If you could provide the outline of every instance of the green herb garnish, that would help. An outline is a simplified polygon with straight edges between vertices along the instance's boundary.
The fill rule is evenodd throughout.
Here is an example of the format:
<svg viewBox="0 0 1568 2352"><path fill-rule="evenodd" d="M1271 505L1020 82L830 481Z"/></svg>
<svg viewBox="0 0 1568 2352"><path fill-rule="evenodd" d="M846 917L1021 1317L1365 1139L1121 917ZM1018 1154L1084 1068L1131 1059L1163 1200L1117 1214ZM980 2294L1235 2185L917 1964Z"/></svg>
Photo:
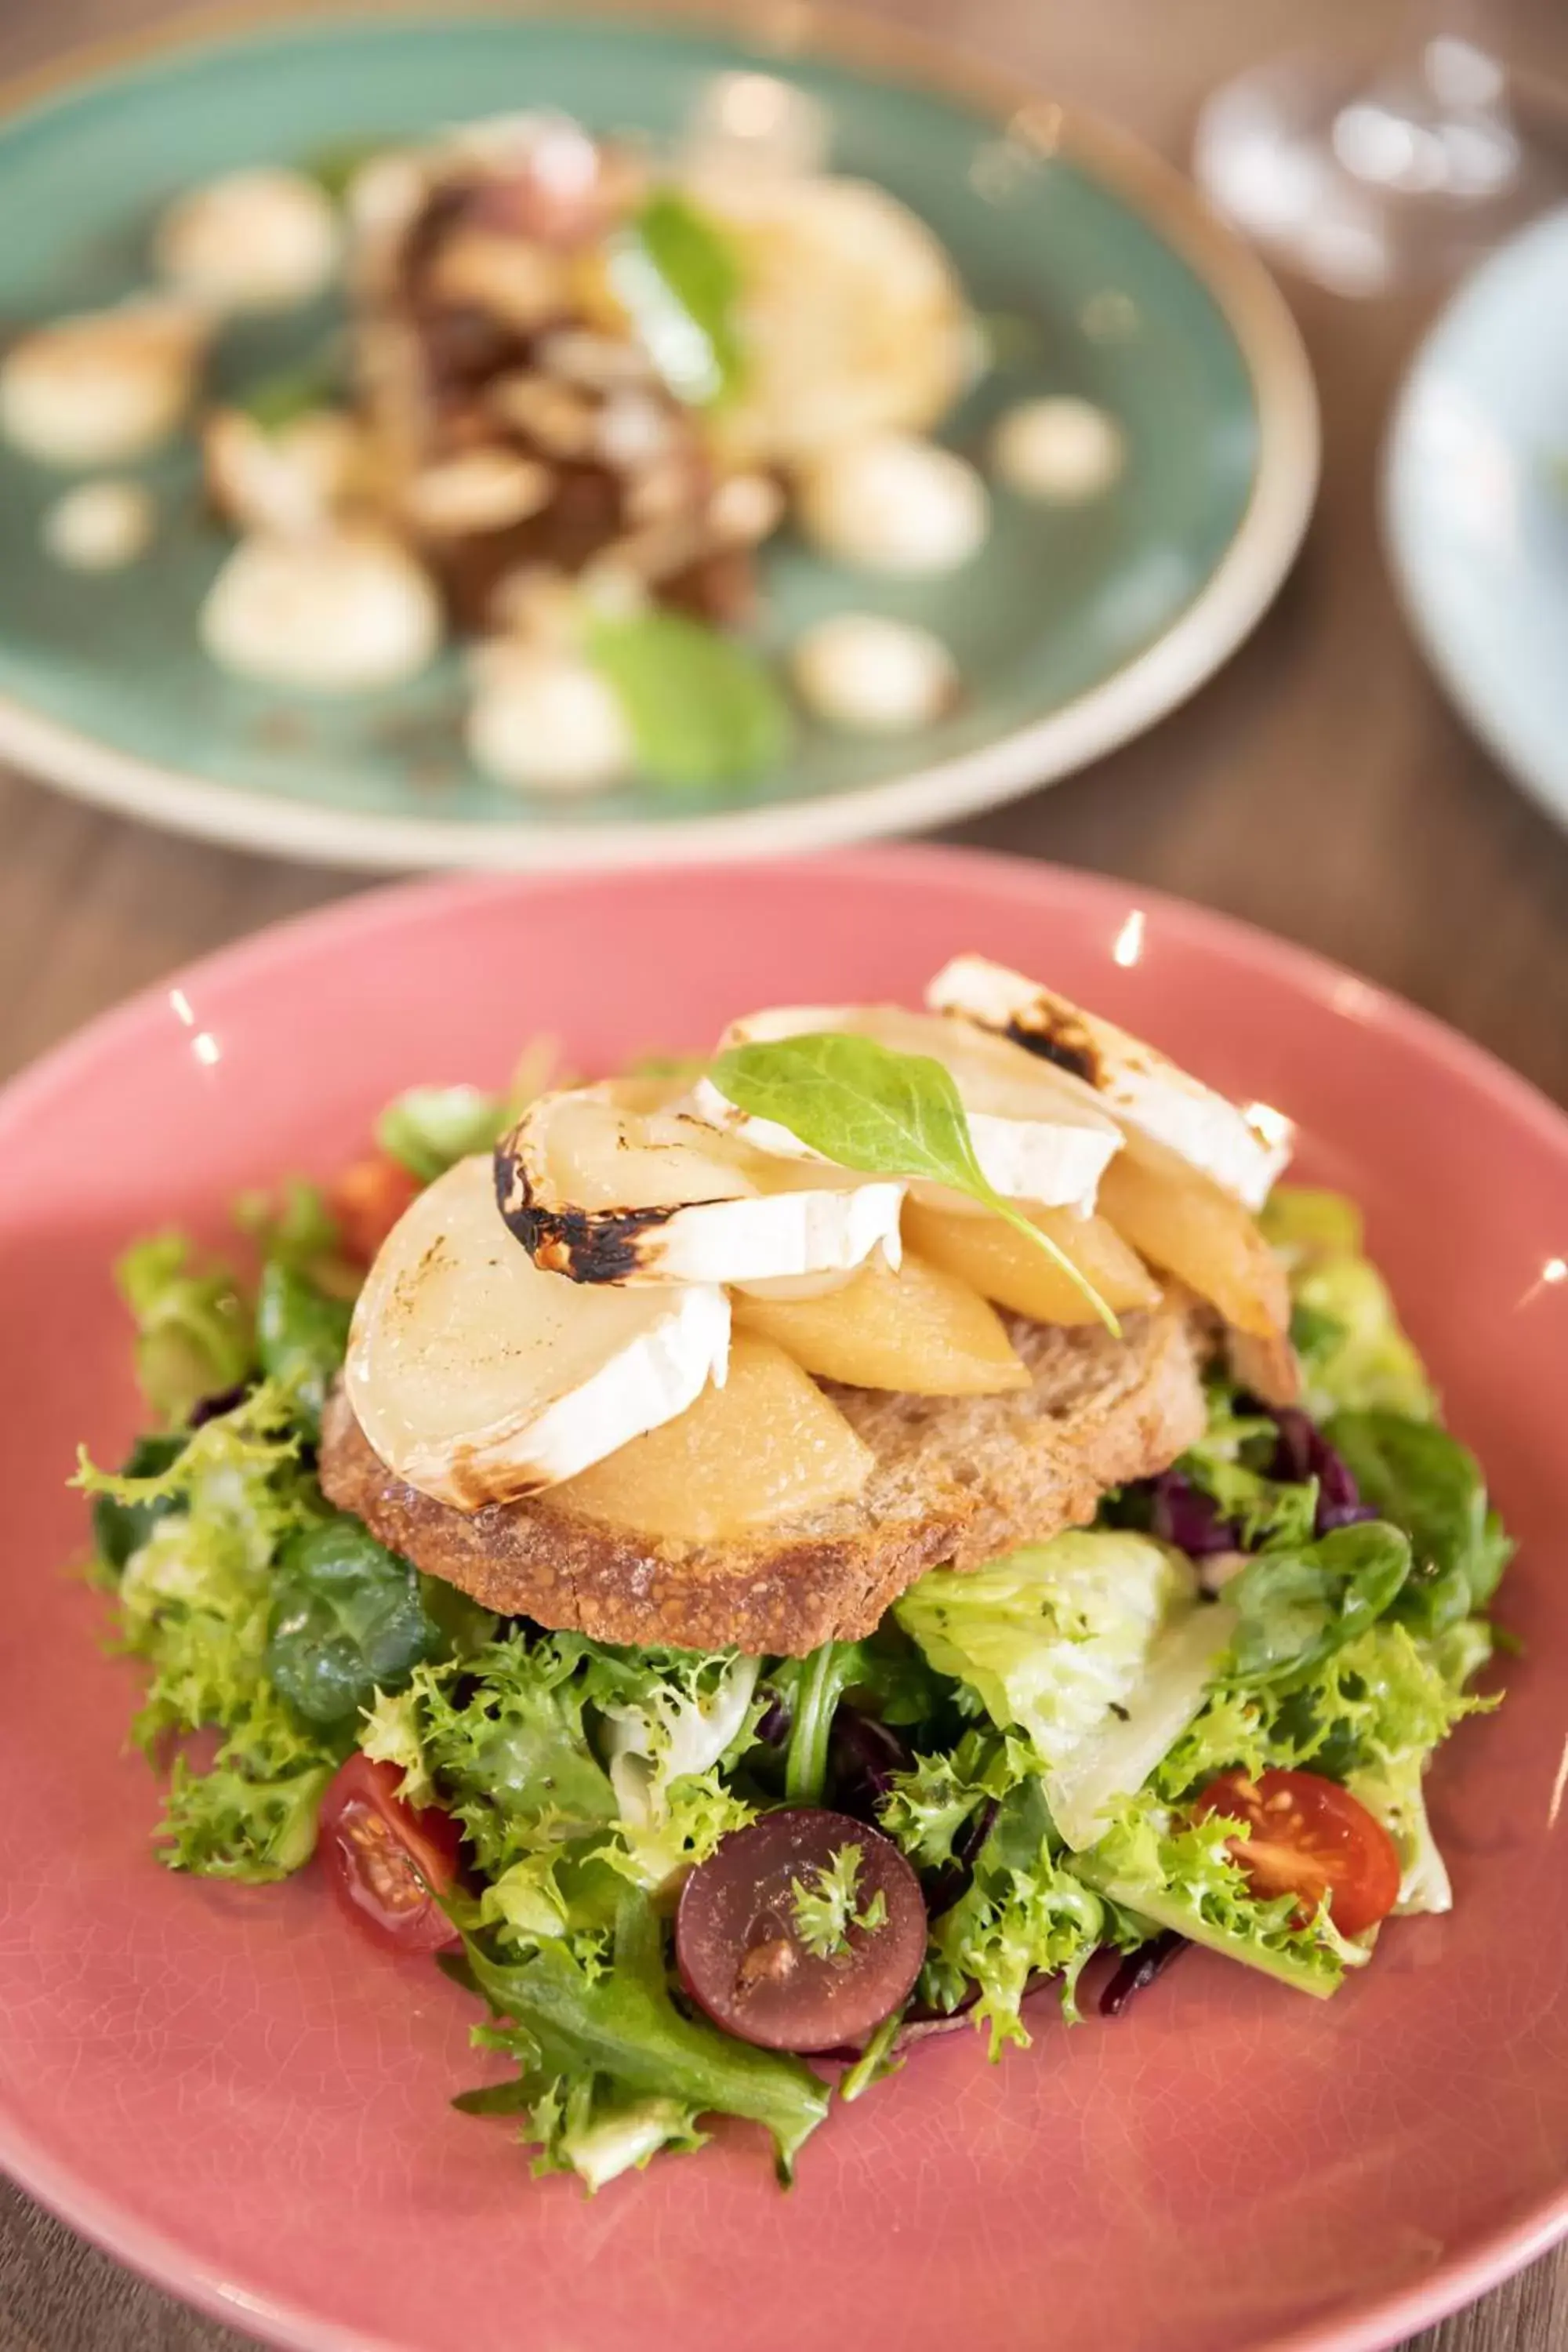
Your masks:
<svg viewBox="0 0 1568 2352"><path fill-rule="evenodd" d="M267 433L279 432L303 417L331 405L340 397L342 388L341 369L321 360L262 377L236 394L234 404Z"/></svg>
<svg viewBox="0 0 1568 2352"><path fill-rule="evenodd" d="M846 1032L821 1032L736 1047L719 1055L709 1073L715 1087L743 1112L778 1124L831 1161L863 1173L937 1181L976 1201L1024 1234L1067 1273L1113 1336L1121 1336L1116 1316L1086 1277L1046 1234L991 1185L979 1165L962 1099L951 1073L935 1058L894 1051L869 1038Z"/></svg>
<svg viewBox="0 0 1568 2352"><path fill-rule="evenodd" d="M789 719L780 688L755 653L697 622L672 612L651 612L632 618L598 620L589 632L586 651L617 697L631 730L641 765L655 779L678 787L709 787L738 781L776 766L789 748Z"/></svg>
<svg viewBox="0 0 1568 2352"><path fill-rule="evenodd" d="M859 1845L851 1843L837 1849L830 1863L813 1871L810 1885L800 1879L792 1880L791 1894L796 1933L810 1955L824 1961L847 1957L853 1951L849 1930L856 1927L869 1936L884 1927L887 1917L886 1896L879 1888L864 1906L855 1907L864 1853Z"/></svg>
<svg viewBox="0 0 1568 2352"><path fill-rule="evenodd" d="M305 176L315 181L335 204L343 204L353 182L366 166L389 151L384 142L350 141L319 151L299 166Z"/></svg>
<svg viewBox="0 0 1568 2352"><path fill-rule="evenodd" d="M734 251L721 231L683 196L668 188L657 191L627 226L611 257L611 278L660 375L677 398L693 406L711 406L738 390L744 366L736 314L742 277Z"/></svg>

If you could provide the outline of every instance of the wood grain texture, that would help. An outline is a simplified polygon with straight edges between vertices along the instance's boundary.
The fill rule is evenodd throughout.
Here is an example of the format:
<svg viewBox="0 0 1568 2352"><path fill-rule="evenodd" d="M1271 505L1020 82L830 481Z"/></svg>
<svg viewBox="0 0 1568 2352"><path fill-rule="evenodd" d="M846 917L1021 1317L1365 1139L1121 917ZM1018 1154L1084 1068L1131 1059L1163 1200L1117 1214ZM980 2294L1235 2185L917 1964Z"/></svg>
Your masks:
<svg viewBox="0 0 1568 2352"><path fill-rule="evenodd" d="M1468 740L1425 674L1394 606L1375 526L1375 464L1392 393L1431 302L1349 306L1291 286L1320 380L1326 431L1324 492L1301 562L1271 615L1225 673L1147 738L1051 792L957 829L952 837L1123 875L1219 907L1331 954L1430 1008L1568 1104L1568 845ZM270 863L142 832L0 773L0 1073L18 1066L121 995L223 941L358 887L354 877ZM1122 119L1171 154L1181 156L1202 93L1240 66L1302 37L1369 47L1393 28L1402 0L1319 0L1308 15L1283 0L1097 0L1091 8L1061 0L882 0L882 14L962 37L1059 95ZM16 2191L0 2188L0 2352L219 2352L247 2340L195 2315L85 2245ZM1548 2260L1408 2347L1410 2352L1554 2352L1568 2341L1568 2254ZM0 0L0 70L28 65L72 41L160 13L142 0ZM1560 0L1487 11L1516 56L1568 79L1568 33Z"/></svg>

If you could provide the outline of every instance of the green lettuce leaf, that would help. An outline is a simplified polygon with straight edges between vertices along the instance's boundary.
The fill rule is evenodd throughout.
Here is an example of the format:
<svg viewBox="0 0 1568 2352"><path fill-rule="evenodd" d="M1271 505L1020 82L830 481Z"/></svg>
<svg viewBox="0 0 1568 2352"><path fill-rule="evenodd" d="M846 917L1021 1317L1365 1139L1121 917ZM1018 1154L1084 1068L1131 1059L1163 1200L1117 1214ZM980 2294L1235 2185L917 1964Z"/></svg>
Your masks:
<svg viewBox="0 0 1568 2352"><path fill-rule="evenodd" d="M133 1729L149 1752L203 1728L222 1734L211 1769L198 1774L183 1757L174 1762L160 1839L169 1867L264 1882L300 1866L313 1848L319 1798L347 1744L304 1723L277 1690L266 1664L275 1559L292 1537L315 1524L323 1507L314 1479L302 1465L292 1400L266 1382L232 1411L193 1432L171 1460L142 1473L102 1474L83 1460L77 1484L141 1518L145 1533L123 1561L118 1593L120 1630L125 1647L149 1666L146 1697Z"/></svg>
<svg viewBox="0 0 1568 2352"><path fill-rule="evenodd" d="M755 1700L761 1661L731 1651L710 1654L655 1649L625 1650L583 1645L585 1691L607 1727L605 1743L610 1775L624 1821L647 1822L656 1819L674 1782L708 1772L730 1753L746 1747L761 1709Z"/></svg>
<svg viewBox="0 0 1568 2352"><path fill-rule="evenodd" d="M97 1559L111 1582L146 1539L159 1518L184 1507L178 1495L162 1494L142 1501L122 1501L114 1492L100 1492L93 1497L92 1526ZM187 1441L184 1431L143 1436L136 1441L119 1475L131 1482L159 1475L177 1457Z"/></svg>
<svg viewBox="0 0 1568 2352"><path fill-rule="evenodd" d="M1135 1533L1074 1530L1040 1546L1024 1547L973 1571L932 1570L895 1603L894 1616L938 1671L970 1685L998 1727L1025 1730L1047 1762L1056 1761L1127 1698L1146 1668L1152 1650L1168 1623L1194 1605L1190 1566L1166 1548Z"/></svg>
<svg viewBox="0 0 1568 2352"><path fill-rule="evenodd" d="M1313 1676L1285 1685L1226 1686L1216 1690L1163 1763L1152 1785L1162 1797L1175 1804L1225 1771L1310 1769L1334 1780L1384 1769L1413 1756L1424 1761L1460 1719L1497 1704L1467 1687L1491 1648L1484 1620L1454 1629L1436 1641L1416 1636L1396 1619L1385 1618L1321 1660Z"/></svg>
<svg viewBox="0 0 1568 2352"><path fill-rule="evenodd" d="M1152 1783L1155 1795L1178 1809L1222 1773L1238 1769L1254 1776L1268 1769L1308 1769L1344 1782L1390 1831L1403 1862L1400 1911L1447 1908L1447 1878L1426 1818L1422 1780L1433 1753L1458 1722L1499 1703L1471 1692L1468 1685L1490 1652L1489 1630L1480 1619L1452 1628L1436 1639L1415 1635L1403 1622L1387 1616L1322 1660L1312 1677L1287 1688L1266 1685L1219 1688L1164 1760Z"/></svg>
<svg viewBox="0 0 1568 2352"><path fill-rule="evenodd" d="M1138 1793L1204 1705L1205 1695L1226 1661L1237 1624L1235 1612L1223 1602L1189 1611L1163 1636L1144 1675L1096 1733L1079 1742L1064 1761L1047 1773L1045 1786L1055 1824L1069 1847L1079 1851L1093 1845L1118 1808Z"/></svg>
<svg viewBox="0 0 1568 2352"><path fill-rule="evenodd" d="M1039 1769L1037 1760L1026 1740L1000 1738L986 1727L968 1729L952 1748L917 1757L912 1770L893 1775L888 1793L879 1809L879 1825L901 1848L919 1870L935 1870L954 1863L956 1843L984 1805L1003 1799L1018 1782Z"/></svg>
<svg viewBox="0 0 1568 2352"><path fill-rule="evenodd" d="M466 1973L502 2023L480 2032L486 2045L503 2049L519 2063L519 2083L461 2102L481 2113L515 2106L525 2112L523 2137L538 2147L541 2168L574 2169L592 2189L629 2165L644 2163L660 2147L689 2147L698 2144L697 2117L727 2113L760 2123L771 2133L781 2179L790 2179L798 2149L827 2113L827 2087L798 2059L743 2043L678 2011L670 1999L661 1927L645 1893L625 1885L618 1895L609 1964L585 1968L561 1938L544 1941L521 1961L499 1960L480 1935L465 1937Z"/></svg>
<svg viewBox="0 0 1568 2352"><path fill-rule="evenodd" d="M158 1840L161 1858L169 1868L248 1883L269 1883L292 1874L310 1859L315 1846L321 1799L336 1768L336 1759L326 1756L293 1770L259 1779L233 1760L220 1760L205 1772L191 1771L183 1757L175 1759ZM223 1759L234 1759L240 1751L231 1741L223 1751Z"/></svg>
<svg viewBox="0 0 1568 2352"><path fill-rule="evenodd" d="M783 1792L790 1802L821 1804L830 1797L830 1743L835 1716L841 1701L847 1698L892 1726L927 1725L964 1698L931 1669L917 1646L888 1618L868 1640L826 1643L804 1657L774 1661L760 1695L759 1712L774 1702L785 1708L789 1720Z"/></svg>
<svg viewBox="0 0 1568 2352"><path fill-rule="evenodd" d="M699 1774L686 1774L667 1782L657 1807L637 1818L623 1813L611 1842L599 1850L605 1862L637 1885L653 1891L673 1885L691 1867L710 1858L722 1837L753 1820L756 1809L733 1793L714 1769Z"/></svg>
<svg viewBox="0 0 1568 2352"><path fill-rule="evenodd" d="M325 1292L308 1276L280 1257L268 1262L262 1270L256 1298L256 1342L261 1370L291 1395L300 1424L312 1439L319 1434L327 1395L343 1361L352 1312L350 1304Z"/></svg>
<svg viewBox="0 0 1568 2352"><path fill-rule="evenodd" d="M384 1110L375 1125L375 1139L382 1149L400 1162L419 1182L428 1184L462 1159L492 1149L508 1120L508 1102L467 1084L443 1087L417 1087L404 1093Z"/></svg>
<svg viewBox="0 0 1568 2352"><path fill-rule="evenodd" d="M968 1572L931 1571L895 1604L895 1615L936 1668L972 1687L996 1726L1026 1734L1040 1760L1057 1827L1075 1847L1093 1843L1105 1809L1134 1793L1196 1712L1229 1644L1233 1623L1229 1611L1200 1603L1190 1563L1170 1549L1128 1530L1070 1532Z"/></svg>
<svg viewBox="0 0 1568 2352"><path fill-rule="evenodd" d="M1431 1416L1436 1403L1417 1353L1403 1332L1387 1285L1364 1255L1361 1213L1352 1202L1336 1193L1281 1185L1276 1189L1259 1219L1267 1237L1287 1262L1293 1302L1292 1337L1305 1373L1305 1406L1321 1422L1338 1408L1384 1407L1421 1419Z"/></svg>
<svg viewBox="0 0 1568 2352"><path fill-rule="evenodd" d="M339 1256L339 1229L320 1188L299 1179L290 1179L275 1193L256 1191L241 1197L234 1210L235 1223L248 1237L263 1261L277 1262L319 1283L329 1274L344 1296L357 1286L357 1271Z"/></svg>
<svg viewBox="0 0 1568 2352"><path fill-rule="evenodd" d="M879 1888L864 1905L858 1901L864 1844L848 1840L834 1852L828 1862L791 1881L791 1897L795 1931L806 1950L820 1960L846 1958L857 1949L856 1936L872 1937L888 1923L887 1895Z"/></svg>
<svg viewBox="0 0 1568 2352"><path fill-rule="evenodd" d="M1171 1930L1321 1999L1336 1991L1347 1969L1363 1965L1371 1953L1335 1930L1325 1904L1310 1922L1301 1925L1294 1895L1258 1899L1226 1849L1237 1825L1220 1815L1184 1823L1147 1799L1119 1821L1090 1853L1076 1857L1071 1867L1095 1892L1152 1929Z"/></svg>
<svg viewBox="0 0 1568 2352"><path fill-rule="evenodd" d="M396 1692L376 1691L364 1709L357 1740L361 1750L372 1760L384 1761L400 1769L402 1776L396 1792L408 1805L420 1810L437 1801L431 1761L426 1743L421 1693L411 1679L410 1686Z"/></svg>
<svg viewBox="0 0 1568 2352"><path fill-rule="evenodd" d="M608 1831L618 1818L618 1803L607 1772L594 1751L584 1717L587 1700L581 1650L570 1635L529 1642L517 1637L499 1639L468 1660L458 1681L450 1669L416 1667L411 1683L424 1771L462 1823L483 1873L495 1876L529 1854Z"/></svg>
<svg viewBox="0 0 1568 2352"><path fill-rule="evenodd" d="M134 1244L115 1264L115 1282L134 1325L137 1381L149 1405L169 1426L183 1425L198 1402L239 1385L248 1375L256 1360L252 1317L229 1269L218 1263L200 1264L186 1237L170 1231Z"/></svg>
<svg viewBox="0 0 1568 2352"><path fill-rule="evenodd" d="M1253 1550L1268 1543L1304 1544L1312 1539L1318 1496L1317 1481L1278 1482L1265 1475L1279 1443L1279 1427L1269 1416L1240 1414L1235 1410L1233 1391L1222 1388L1211 1391L1209 1424L1202 1440L1180 1457L1175 1467L1214 1500L1222 1517L1237 1525L1240 1549Z"/></svg>
<svg viewBox="0 0 1568 2352"><path fill-rule="evenodd" d="M412 1802L438 1790L467 1828L483 1870L500 1878L534 1855L595 1860L638 1885L656 1888L711 1853L721 1836L751 1820L753 1809L731 1790L719 1771L747 1748L760 1708L755 1694L760 1661L735 1654L615 1649L570 1633L527 1641L511 1635L468 1654L461 1677L416 1665L407 1694L381 1693L368 1710L362 1743L367 1752L400 1765Z"/></svg>
<svg viewBox="0 0 1568 2352"><path fill-rule="evenodd" d="M952 2011L972 1985L979 1990L971 2015L977 2029L987 2032L993 2060L1010 2043L1026 2046L1030 2038L1020 2018L1020 2003L1033 1976L1061 1976L1061 2007L1069 2020L1076 2018L1075 1990L1082 1966L1112 1929L1105 1906L1082 1878L1055 1858L1050 1815L1038 1780L1022 1780L1005 1798L963 1895L935 1919L919 1993L933 2008Z"/></svg>

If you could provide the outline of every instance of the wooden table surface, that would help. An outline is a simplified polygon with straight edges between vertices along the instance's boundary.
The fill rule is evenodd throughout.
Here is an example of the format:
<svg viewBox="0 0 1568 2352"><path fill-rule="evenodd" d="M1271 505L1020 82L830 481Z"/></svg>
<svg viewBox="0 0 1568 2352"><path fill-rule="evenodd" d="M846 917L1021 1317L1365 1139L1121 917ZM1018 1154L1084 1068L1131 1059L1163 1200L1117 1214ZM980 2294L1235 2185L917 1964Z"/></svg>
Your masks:
<svg viewBox="0 0 1568 2352"><path fill-rule="evenodd" d="M1323 492L1302 559L1269 617L1221 676L1145 739L1052 791L958 829L953 837L1146 881L1242 916L1339 959L1440 1014L1568 1105L1568 844L1466 735L1424 671L1395 608L1373 519L1377 457L1390 398L1431 299L1353 306L1290 286L1318 372L1326 426ZM0 772L0 1074L20 1065L129 991L237 935L363 886L364 878L261 861L143 831ZM1061 95L1120 118L1179 158L1202 92L1239 66L1297 39L1306 20L1321 41L1373 42L1394 26L1400 0L1320 0L1305 16L1286 0L976 0L961 11L941 0L881 0L886 12L938 30L948 18L970 40ZM20 2194L0 2186L0 2352L217 2352L244 2339L194 2315L81 2243ZM1568 2341L1568 2254L1563 2254L1419 2340L1419 2352L1554 2352ZM29 64L68 43L158 11L145 0L0 0L0 68ZM1495 26L1513 52L1559 79L1568 79L1568 36L1559 0L1539 0Z"/></svg>

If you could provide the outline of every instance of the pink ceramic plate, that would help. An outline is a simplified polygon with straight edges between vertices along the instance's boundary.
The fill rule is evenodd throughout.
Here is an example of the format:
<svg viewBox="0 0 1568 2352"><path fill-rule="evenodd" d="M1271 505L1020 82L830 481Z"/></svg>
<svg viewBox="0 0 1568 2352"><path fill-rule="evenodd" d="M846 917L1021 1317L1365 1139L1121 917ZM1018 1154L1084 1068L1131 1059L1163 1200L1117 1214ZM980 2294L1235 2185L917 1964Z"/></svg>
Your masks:
<svg viewBox="0 0 1568 2352"><path fill-rule="evenodd" d="M633 2342L689 2352L754 2352L872 2336L906 2352L1018 2352L1047 2341L1107 2352L1356 2352L1390 2343L1489 2284L1568 2228L1568 1878L1556 1824L1567 1774L1568 1122L1471 1047L1361 982L1214 917L1084 877L926 850L843 856L805 867L419 887L354 902L223 956L112 1015L20 1082L0 1104L0 1423L8 1454L5 1700L0 1711L0 2159L26 2185L118 2254L221 2315L291 2345L405 2352L604 2352ZM587 2201L567 2182L531 2183L504 2126L461 2119L445 2103L471 2074L470 2005L427 1967L378 1957L351 1934L309 1874L281 1891L226 1890L171 1878L148 1855L153 1787L122 1748L135 1677L97 1647L98 1604L58 1570L83 1538L81 1507L62 1486L79 1435L112 1459L135 1416L108 1262L126 1235L167 1219L219 1232L229 1196L293 1168L324 1173L361 1143L376 1107L412 1080L500 1079L527 1034L558 1032L580 1066L709 1041L724 1015L771 1000L915 994L940 961L965 946L1042 971L1238 1093L1286 1107L1302 1124L1306 1173L1354 1190L1458 1429L1482 1454L1521 1549L1503 1611L1526 1644L1504 1712L1465 1729L1438 1769L1434 1808L1458 1888L1452 1917L1394 1925L1368 1974L1323 2008L1203 1955L1191 1957L1121 2021L1067 2032L1043 2007L1033 2049L993 2069L965 2035L918 2050L898 2083L832 2119L784 2197L757 2139L740 2131Z"/></svg>

